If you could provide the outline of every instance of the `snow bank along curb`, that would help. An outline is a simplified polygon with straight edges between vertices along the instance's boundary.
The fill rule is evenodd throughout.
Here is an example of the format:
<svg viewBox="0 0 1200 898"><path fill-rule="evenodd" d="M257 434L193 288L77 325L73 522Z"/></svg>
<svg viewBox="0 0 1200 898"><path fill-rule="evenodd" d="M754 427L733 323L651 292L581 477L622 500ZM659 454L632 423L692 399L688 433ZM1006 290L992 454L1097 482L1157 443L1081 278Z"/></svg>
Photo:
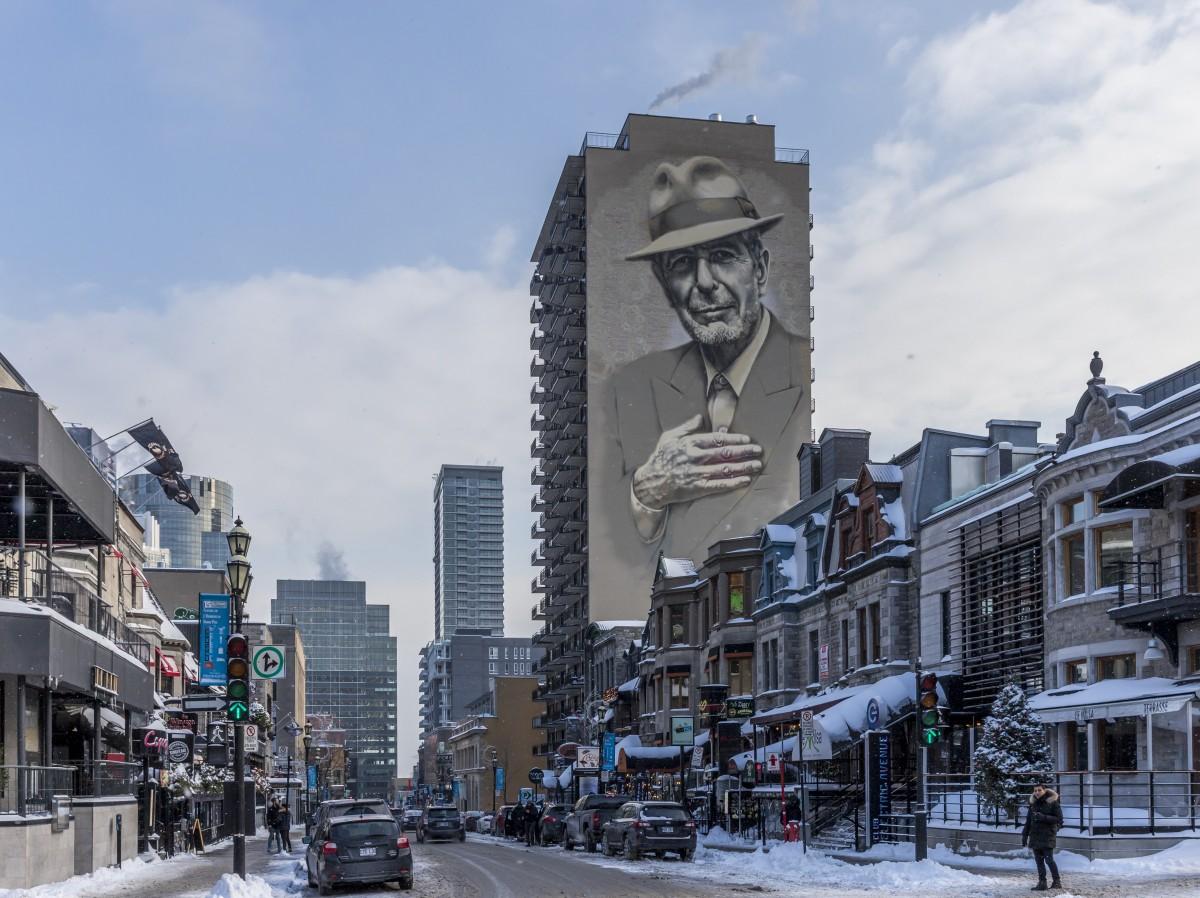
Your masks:
<svg viewBox="0 0 1200 898"><path fill-rule="evenodd" d="M269 883L264 879L256 875L250 874L244 881L233 874L223 874L208 894L208 898L274 898L274 893Z"/></svg>

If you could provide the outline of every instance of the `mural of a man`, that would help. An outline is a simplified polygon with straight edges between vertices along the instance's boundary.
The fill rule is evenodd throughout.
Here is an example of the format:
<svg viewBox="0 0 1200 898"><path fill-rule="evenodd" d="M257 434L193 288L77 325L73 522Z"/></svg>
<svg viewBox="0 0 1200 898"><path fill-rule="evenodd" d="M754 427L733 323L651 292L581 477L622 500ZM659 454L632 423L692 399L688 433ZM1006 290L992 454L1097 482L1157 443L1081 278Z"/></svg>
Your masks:
<svg viewBox="0 0 1200 898"><path fill-rule="evenodd" d="M725 536L744 535L763 522L745 522L746 531L728 533L728 526L742 526L733 513L746 496L771 488L791 502L797 452L805 436L801 409L806 379L806 339L788 331L765 307L771 256L761 237L784 217L779 214L760 217L743 184L722 160L702 155L677 164L661 163L653 177L649 206L650 243L626 258L646 261L690 341L637 359L612 375L607 399L611 426L600 438L613 441L603 449L611 477L619 478L620 487L610 491L615 532L625 520L630 540L614 532L617 543L640 543L642 560L659 552L702 561L709 544ZM620 553L633 560L632 548Z"/></svg>

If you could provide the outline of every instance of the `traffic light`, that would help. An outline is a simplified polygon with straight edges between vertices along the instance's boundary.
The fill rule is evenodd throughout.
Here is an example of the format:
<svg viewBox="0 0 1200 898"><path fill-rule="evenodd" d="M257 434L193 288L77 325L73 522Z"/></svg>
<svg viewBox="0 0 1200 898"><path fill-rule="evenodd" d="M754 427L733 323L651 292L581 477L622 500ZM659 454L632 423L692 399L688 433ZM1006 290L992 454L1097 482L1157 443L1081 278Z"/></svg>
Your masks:
<svg viewBox="0 0 1200 898"><path fill-rule="evenodd" d="M919 689L919 703L918 712L921 731L921 742L925 745L932 745L940 740L942 723L937 688L938 676L933 672L925 672L921 674Z"/></svg>
<svg viewBox="0 0 1200 898"><path fill-rule="evenodd" d="M225 709L227 719L234 723L244 723L248 720L250 699L249 688L250 671L248 639L240 632L229 635L226 648L227 675Z"/></svg>

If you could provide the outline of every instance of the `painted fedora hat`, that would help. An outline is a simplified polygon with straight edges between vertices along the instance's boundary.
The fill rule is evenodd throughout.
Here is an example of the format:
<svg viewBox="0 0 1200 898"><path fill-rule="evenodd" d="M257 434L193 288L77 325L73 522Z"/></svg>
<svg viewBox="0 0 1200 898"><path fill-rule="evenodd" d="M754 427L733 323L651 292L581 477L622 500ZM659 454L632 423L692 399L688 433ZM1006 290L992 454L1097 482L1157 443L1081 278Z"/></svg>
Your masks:
<svg viewBox="0 0 1200 898"><path fill-rule="evenodd" d="M782 219L783 213L760 217L744 186L723 161L712 156L696 156L676 165L663 162L656 171L650 193L649 218L650 243L625 258L629 260L644 259L661 253L699 245L749 230L767 231Z"/></svg>

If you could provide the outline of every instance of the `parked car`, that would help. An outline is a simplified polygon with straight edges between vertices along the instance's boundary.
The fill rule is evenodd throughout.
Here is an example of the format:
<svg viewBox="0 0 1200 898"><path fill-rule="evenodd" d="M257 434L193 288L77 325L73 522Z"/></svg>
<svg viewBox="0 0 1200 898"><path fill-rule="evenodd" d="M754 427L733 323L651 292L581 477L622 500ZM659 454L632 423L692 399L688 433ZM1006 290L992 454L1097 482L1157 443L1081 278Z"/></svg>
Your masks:
<svg viewBox="0 0 1200 898"><path fill-rule="evenodd" d="M482 811L467 811L464 816L465 831L470 832L478 832L478 824L483 815Z"/></svg>
<svg viewBox="0 0 1200 898"><path fill-rule="evenodd" d="M540 845L557 844L563 840L565 818L571 810L567 804L548 804L544 805L537 824L537 838Z"/></svg>
<svg viewBox="0 0 1200 898"><path fill-rule="evenodd" d="M425 809L418 826L417 835L418 842L423 843L427 840L443 839L465 841L466 832L463 817L456 807L450 806L432 806Z"/></svg>
<svg viewBox="0 0 1200 898"><path fill-rule="evenodd" d="M572 850L575 845L585 845L587 852L595 852L600 843L603 833L603 827L631 797L627 795L612 796L594 794L581 797L567 816L564 824L563 847L567 850Z"/></svg>
<svg viewBox="0 0 1200 898"><path fill-rule="evenodd" d="M403 812L403 816L401 820L401 826L403 831L408 831L417 832L422 814L421 808L408 808Z"/></svg>
<svg viewBox="0 0 1200 898"><path fill-rule="evenodd" d="M306 850L306 864L308 884L317 888L320 895L328 895L335 886L345 883L365 884L395 881L405 890L413 887L413 860L408 837L403 835L391 813L331 817L322 821L315 830Z"/></svg>
<svg viewBox="0 0 1200 898"><path fill-rule="evenodd" d="M494 819L493 815L489 813L485 813L478 822L478 832L482 834L490 834L493 832L494 824Z"/></svg>
<svg viewBox="0 0 1200 898"><path fill-rule="evenodd" d="M605 856L612 856L620 850L628 860L638 860L642 855L652 853L661 859L668 852L677 853L681 860L690 860L696 847L696 827L687 809L677 802L644 802L634 801L623 804L614 817L605 825L602 845Z"/></svg>
<svg viewBox="0 0 1200 898"><path fill-rule="evenodd" d="M506 827L508 817L515 805L507 804L500 807L493 822L493 834L502 837L507 836Z"/></svg>
<svg viewBox="0 0 1200 898"><path fill-rule="evenodd" d="M322 802L317 808L313 816L313 825L314 829L322 823L336 816L360 816L371 815L392 816L392 811L384 800L360 799L335 799Z"/></svg>

